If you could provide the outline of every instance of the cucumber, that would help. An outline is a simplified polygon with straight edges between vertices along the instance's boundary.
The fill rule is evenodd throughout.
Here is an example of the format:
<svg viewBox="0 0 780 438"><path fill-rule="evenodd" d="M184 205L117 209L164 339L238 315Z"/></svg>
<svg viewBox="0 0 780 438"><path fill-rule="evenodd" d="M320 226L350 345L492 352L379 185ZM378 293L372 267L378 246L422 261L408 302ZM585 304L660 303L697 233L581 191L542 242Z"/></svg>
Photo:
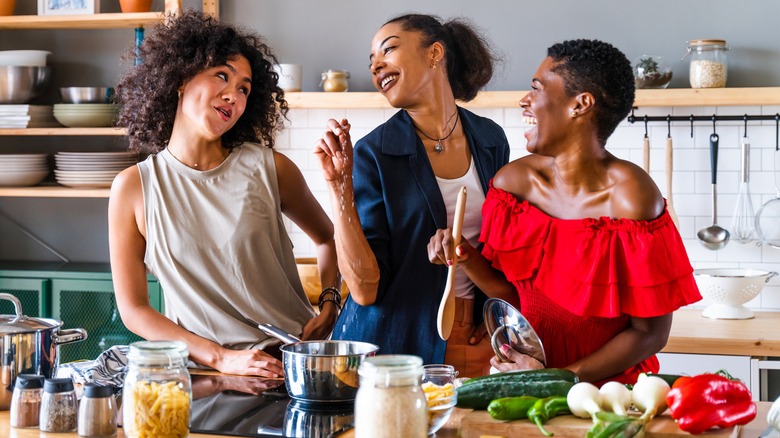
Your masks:
<svg viewBox="0 0 780 438"><path fill-rule="evenodd" d="M571 371L559 369L547 369L543 370L530 370L497 374L471 379L457 389L457 407L485 410L492 400L507 397L529 396L539 398L544 398L554 396L566 396L569 390L578 380L577 376Z"/></svg>
<svg viewBox="0 0 780 438"><path fill-rule="evenodd" d="M655 376L660 378L664 380L668 383L671 388L678 378L682 377L684 377L680 375L668 374L647 374L650 375Z"/></svg>

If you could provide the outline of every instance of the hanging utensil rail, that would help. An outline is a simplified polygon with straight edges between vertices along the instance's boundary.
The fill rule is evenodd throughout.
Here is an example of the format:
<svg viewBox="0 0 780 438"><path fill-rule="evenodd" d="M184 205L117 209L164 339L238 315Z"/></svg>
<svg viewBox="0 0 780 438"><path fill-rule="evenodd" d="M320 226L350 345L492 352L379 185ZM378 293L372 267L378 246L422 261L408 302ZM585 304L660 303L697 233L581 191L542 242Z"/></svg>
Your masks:
<svg viewBox="0 0 780 438"><path fill-rule="evenodd" d="M689 122L691 127L690 137L693 137L694 129L694 122L699 121L706 121L715 123L719 121L775 121L776 127L776 151L780 151L780 112L773 115L724 115L698 116L694 115L686 116L674 116L670 115L664 116L650 116L646 115L640 116L636 116L633 109L632 112L627 118L628 123L635 123L640 122L644 123L653 122Z"/></svg>

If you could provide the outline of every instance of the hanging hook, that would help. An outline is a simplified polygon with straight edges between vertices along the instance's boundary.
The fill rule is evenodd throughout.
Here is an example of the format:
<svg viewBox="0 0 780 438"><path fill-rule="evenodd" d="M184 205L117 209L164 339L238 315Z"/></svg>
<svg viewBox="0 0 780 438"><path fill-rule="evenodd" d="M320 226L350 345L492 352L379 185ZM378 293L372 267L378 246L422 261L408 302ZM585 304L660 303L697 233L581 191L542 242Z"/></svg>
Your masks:
<svg viewBox="0 0 780 438"><path fill-rule="evenodd" d="M690 122L690 137L693 138L694 136L694 116L692 113L689 118Z"/></svg>
<svg viewBox="0 0 780 438"><path fill-rule="evenodd" d="M669 113L666 118L667 124L667 138L671 138L670 130L671 124L671 116Z"/></svg>
<svg viewBox="0 0 780 438"><path fill-rule="evenodd" d="M646 113L644 116L644 124L645 132L644 137L647 138L648 138L648 117Z"/></svg>
<svg viewBox="0 0 780 438"><path fill-rule="evenodd" d="M717 117L714 113L712 116L713 130L713 134L716 134L716 123Z"/></svg>
<svg viewBox="0 0 780 438"><path fill-rule="evenodd" d="M775 117L776 127L776 151L780 151L780 113L776 113Z"/></svg>
<svg viewBox="0 0 780 438"><path fill-rule="evenodd" d="M746 113L743 118L744 122L744 132L743 137L746 138L747 138L747 132L748 116Z"/></svg>

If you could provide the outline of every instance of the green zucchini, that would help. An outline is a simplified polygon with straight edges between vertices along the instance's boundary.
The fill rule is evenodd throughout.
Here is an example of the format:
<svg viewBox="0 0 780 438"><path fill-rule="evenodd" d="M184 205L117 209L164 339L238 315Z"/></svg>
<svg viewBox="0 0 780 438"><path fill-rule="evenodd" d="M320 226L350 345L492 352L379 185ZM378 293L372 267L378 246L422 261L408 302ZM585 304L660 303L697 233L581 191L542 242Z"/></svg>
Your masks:
<svg viewBox="0 0 780 438"><path fill-rule="evenodd" d="M569 390L578 380L577 376L571 371L559 369L547 369L543 370L531 370L496 374L472 379L466 382L457 389L457 407L485 410L492 400L507 397L513 397L528 396L540 398L555 396L566 396Z"/></svg>
<svg viewBox="0 0 780 438"><path fill-rule="evenodd" d="M680 375L668 374L647 374L650 375L655 376L660 378L664 380L668 383L670 387L675 383L678 378L682 377L684 377Z"/></svg>

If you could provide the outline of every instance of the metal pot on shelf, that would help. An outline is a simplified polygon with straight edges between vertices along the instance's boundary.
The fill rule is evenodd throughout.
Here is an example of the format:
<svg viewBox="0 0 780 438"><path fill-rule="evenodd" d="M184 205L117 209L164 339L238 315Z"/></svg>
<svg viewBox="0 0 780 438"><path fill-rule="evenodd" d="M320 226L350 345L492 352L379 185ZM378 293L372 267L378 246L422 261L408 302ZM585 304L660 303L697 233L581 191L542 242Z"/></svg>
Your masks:
<svg viewBox="0 0 780 438"><path fill-rule="evenodd" d="M15 315L0 315L0 356L2 360L2 367L0 371L0 381L3 385L0 389L0 410L8 409L16 376L20 374L38 374L48 378L54 377L59 363L59 346L87 339L87 332L82 328L66 329L61 329L63 323L57 320L44 318L28 317L23 315L20 301L13 295L6 293L0 293L0 299L11 301L14 305Z"/></svg>

